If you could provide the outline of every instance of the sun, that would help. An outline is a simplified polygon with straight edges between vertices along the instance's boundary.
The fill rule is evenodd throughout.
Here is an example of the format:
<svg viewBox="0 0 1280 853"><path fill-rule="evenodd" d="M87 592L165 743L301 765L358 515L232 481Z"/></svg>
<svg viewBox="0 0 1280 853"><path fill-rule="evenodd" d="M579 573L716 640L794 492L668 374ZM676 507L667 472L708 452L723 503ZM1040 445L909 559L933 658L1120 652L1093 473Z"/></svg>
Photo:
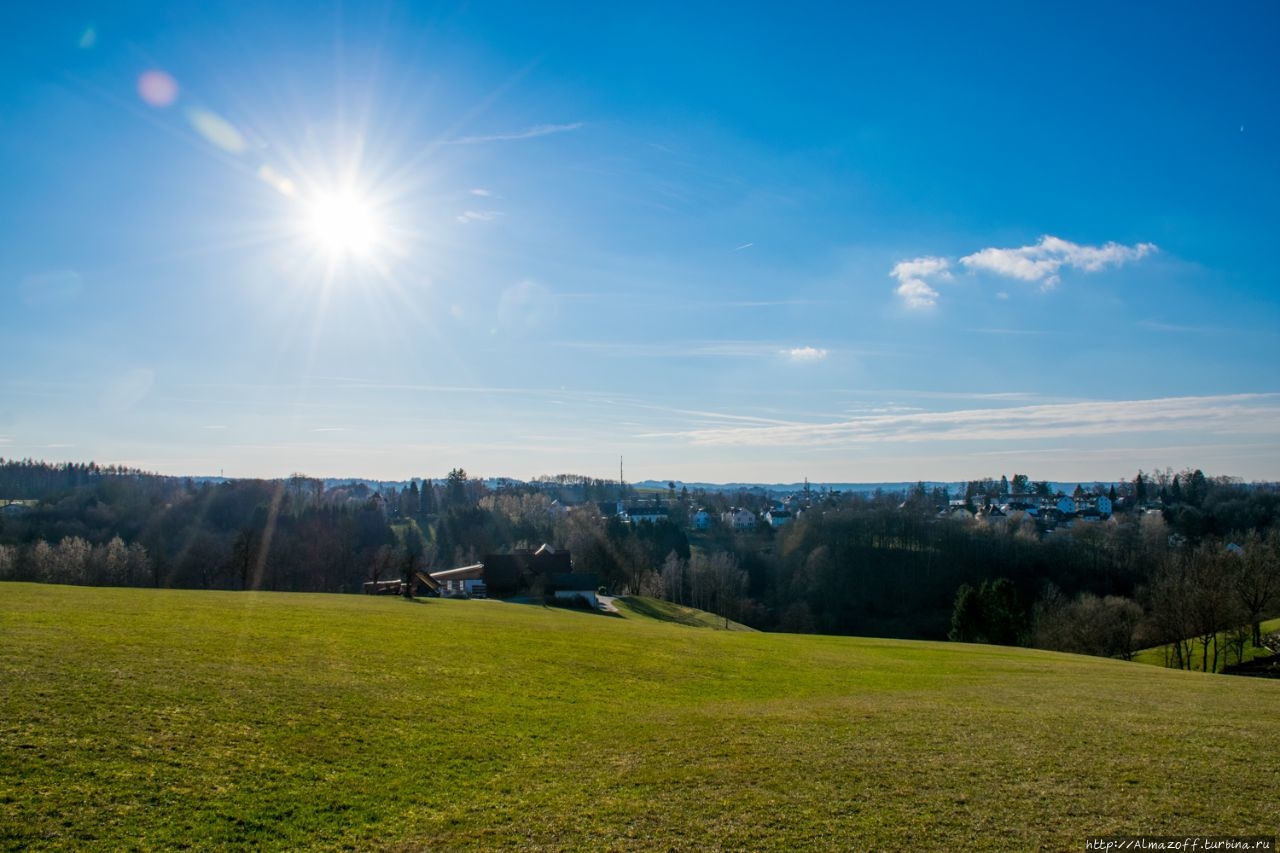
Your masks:
<svg viewBox="0 0 1280 853"><path fill-rule="evenodd" d="M381 240L381 227L373 205L369 199L353 191L345 190L318 194L307 204L305 228L308 237L320 250L333 257L369 257Z"/></svg>

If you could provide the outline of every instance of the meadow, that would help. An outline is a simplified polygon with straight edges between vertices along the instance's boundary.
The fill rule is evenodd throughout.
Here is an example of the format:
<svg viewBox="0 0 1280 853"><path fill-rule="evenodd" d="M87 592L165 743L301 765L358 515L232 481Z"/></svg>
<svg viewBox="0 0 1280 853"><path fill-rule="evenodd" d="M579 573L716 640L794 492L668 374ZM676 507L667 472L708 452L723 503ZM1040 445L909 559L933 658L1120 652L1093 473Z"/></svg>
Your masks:
<svg viewBox="0 0 1280 853"><path fill-rule="evenodd" d="M644 602L619 617L490 601L415 601L357 596L86 588L0 583L0 847L15 849L209 849L858 850L1081 850L1089 834L1275 834L1280 745L1280 683L1234 678L1022 649L717 630L669 621Z"/></svg>

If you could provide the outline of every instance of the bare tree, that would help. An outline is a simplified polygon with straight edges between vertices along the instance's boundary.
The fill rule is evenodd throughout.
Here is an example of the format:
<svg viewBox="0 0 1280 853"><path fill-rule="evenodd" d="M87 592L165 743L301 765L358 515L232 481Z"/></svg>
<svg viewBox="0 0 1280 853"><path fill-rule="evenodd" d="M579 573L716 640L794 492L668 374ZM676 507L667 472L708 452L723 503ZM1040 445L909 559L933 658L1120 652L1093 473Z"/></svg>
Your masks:
<svg viewBox="0 0 1280 853"><path fill-rule="evenodd" d="M1256 532L1249 533L1244 542L1243 552L1237 556L1231 571L1231 585L1240 606L1251 628L1251 639L1255 648L1262 645L1261 628L1262 617L1280 601L1280 531L1273 529L1265 538Z"/></svg>
<svg viewBox="0 0 1280 853"><path fill-rule="evenodd" d="M1087 593L1069 601L1055 588L1050 588L1035 609L1032 642L1036 647L1130 660L1134 651L1136 630L1143 616L1141 607L1130 599L1117 596L1100 597Z"/></svg>
<svg viewBox="0 0 1280 853"><path fill-rule="evenodd" d="M663 597L670 601L680 604L685 604L685 586L687 570L687 563L679 557L675 551L671 551L666 558L661 570Z"/></svg>
<svg viewBox="0 0 1280 853"><path fill-rule="evenodd" d="M1195 631L1191 602L1193 595L1187 560L1181 559L1166 563L1160 567L1150 586L1150 609L1154 638L1166 646L1166 665L1182 669L1191 669L1191 639Z"/></svg>

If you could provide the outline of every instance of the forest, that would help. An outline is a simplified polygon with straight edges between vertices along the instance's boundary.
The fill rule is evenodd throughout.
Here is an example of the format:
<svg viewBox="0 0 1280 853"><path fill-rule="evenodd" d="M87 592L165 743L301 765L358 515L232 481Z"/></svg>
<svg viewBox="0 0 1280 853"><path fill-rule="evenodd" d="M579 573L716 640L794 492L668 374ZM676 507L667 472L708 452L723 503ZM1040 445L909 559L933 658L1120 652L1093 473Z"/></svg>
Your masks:
<svg viewBox="0 0 1280 853"><path fill-rule="evenodd" d="M1258 644L1257 625L1280 608L1280 487L1189 471L1145 473L1090 489L1115 507L1105 518L1052 521L1023 511L991 511L1012 492L1043 493L1049 488L1023 475L970 481L961 494L920 485L906 492L841 493L815 489L783 497L754 490L730 493L668 489L641 493L625 483L564 474L528 481L480 481L457 467L444 479L417 478L398 484L324 481L299 474L282 480L198 480L88 464L0 460L0 579L75 584L356 593L365 582L474 563L485 556L546 543L571 552L575 571L597 574L612 592L649 595L701 608L763 630L994 642L1126 657L1137 648L1172 642L1173 665L1192 666L1190 638L1202 637L1199 654L1230 657L1232 644L1215 639L1225 630ZM782 499L795 509L789 524L738 531L721 519L732 506L761 514ZM629 523L616 510L627 503L659 507L667 520ZM692 522L699 509L712 520L703 530Z"/></svg>

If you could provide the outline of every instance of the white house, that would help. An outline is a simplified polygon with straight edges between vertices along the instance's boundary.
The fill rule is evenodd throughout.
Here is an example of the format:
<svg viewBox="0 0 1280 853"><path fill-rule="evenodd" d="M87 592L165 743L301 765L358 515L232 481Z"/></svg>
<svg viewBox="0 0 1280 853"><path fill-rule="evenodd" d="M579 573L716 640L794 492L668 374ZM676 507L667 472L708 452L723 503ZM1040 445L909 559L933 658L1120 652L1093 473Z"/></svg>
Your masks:
<svg viewBox="0 0 1280 853"><path fill-rule="evenodd" d="M753 529L756 525L757 519L754 513L749 510L742 508L733 508L722 515L722 520L727 524L738 530L746 530Z"/></svg>
<svg viewBox="0 0 1280 853"><path fill-rule="evenodd" d="M765 513L765 519L772 527L776 528L792 521L794 517L790 511L785 509L773 509Z"/></svg>
<svg viewBox="0 0 1280 853"><path fill-rule="evenodd" d="M668 519L668 510L664 507L645 505L634 505L626 508L623 518L632 523L638 523L646 521L654 523Z"/></svg>

